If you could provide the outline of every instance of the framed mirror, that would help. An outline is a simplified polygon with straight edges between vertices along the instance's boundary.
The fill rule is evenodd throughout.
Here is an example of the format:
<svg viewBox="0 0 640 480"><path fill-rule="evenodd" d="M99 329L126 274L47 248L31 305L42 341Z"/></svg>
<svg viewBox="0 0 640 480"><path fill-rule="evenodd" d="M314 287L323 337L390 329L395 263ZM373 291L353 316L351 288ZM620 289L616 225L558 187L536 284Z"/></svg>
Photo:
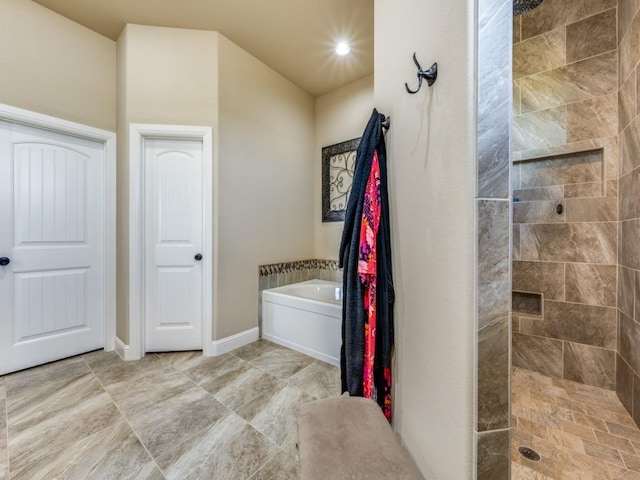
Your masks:
<svg viewBox="0 0 640 480"><path fill-rule="evenodd" d="M352 185L355 166L357 149L361 138L357 138L322 148L322 222L329 222L344 221L345 214Z"/></svg>

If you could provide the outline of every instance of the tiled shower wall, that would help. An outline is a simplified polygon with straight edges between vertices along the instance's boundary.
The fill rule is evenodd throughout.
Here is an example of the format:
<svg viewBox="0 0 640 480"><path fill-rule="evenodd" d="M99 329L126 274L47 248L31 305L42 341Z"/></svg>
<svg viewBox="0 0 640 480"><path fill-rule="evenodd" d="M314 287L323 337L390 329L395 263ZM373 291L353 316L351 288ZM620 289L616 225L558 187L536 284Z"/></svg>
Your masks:
<svg viewBox="0 0 640 480"><path fill-rule="evenodd" d="M620 63L619 68L620 77L619 108L620 151L621 155L619 184L620 190L619 212L620 228L619 252L618 321L617 393L623 403L632 415L636 423L640 425L640 322L640 247L640 116L640 105L638 93L638 62L640 58L640 15L637 11L640 4L634 0L621 0L619 4L618 19Z"/></svg>
<svg viewBox="0 0 640 480"><path fill-rule="evenodd" d="M514 168L514 197L513 220L515 231L513 273L513 365L549 375L610 389L615 389L616 301L617 181L603 179L603 155L601 150L515 163Z"/></svg>
<svg viewBox="0 0 640 480"><path fill-rule="evenodd" d="M618 61L617 0L545 0L539 7L514 20L513 70L514 86L513 182L514 194L520 201L514 204L513 290L538 294L532 296L518 295L514 297L518 310L530 312L513 314L512 357L513 364L548 374L609 388L615 387L617 249L618 109ZM538 301L540 309L537 315L532 314Z"/></svg>

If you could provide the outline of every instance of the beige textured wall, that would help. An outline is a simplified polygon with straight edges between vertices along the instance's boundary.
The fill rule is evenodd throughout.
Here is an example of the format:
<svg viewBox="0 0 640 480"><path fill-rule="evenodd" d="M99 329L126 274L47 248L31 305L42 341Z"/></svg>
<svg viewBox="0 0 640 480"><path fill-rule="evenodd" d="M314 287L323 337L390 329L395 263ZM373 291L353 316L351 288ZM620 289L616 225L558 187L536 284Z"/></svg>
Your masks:
<svg viewBox="0 0 640 480"><path fill-rule="evenodd" d="M116 271L116 294L117 302L116 335L124 344L129 345L129 251L128 247L129 241L129 180L128 149L127 96L127 67L128 37L126 27L118 38L117 45L117 99L116 103L117 119L117 134L118 138L117 145L117 219L116 238L117 242Z"/></svg>
<svg viewBox="0 0 640 480"><path fill-rule="evenodd" d="M362 79L315 99L315 148L313 158L314 188L313 192L314 198L315 258L337 260L344 222L322 222L322 167L321 156L322 148L361 136L374 106L373 95L373 74Z"/></svg>
<svg viewBox="0 0 640 480"><path fill-rule="evenodd" d="M119 142L118 177L118 312L117 335L123 342L128 343L128 275L129 259L128 240L129 230L128 131L130 123L173 124L214 126L214 159L218 157L217 148L218 82L217 33L210 32L136 25L127 25L118 41L118 138Z"/></svg>
<svg viewBox="0 0 640 480"><path fill-rule="evenodd" d="M258 298L258 265L313 257L313 193L314 103L312 97L228 40L220 35L219 50L219 77L220 119L217 203L218 217L218 277L213 280L216 286L214 336L217 340L257 326Z"/></svg>
<svg viewBox="0 0 640 480"><path fill-rule="evenodd" d="M0 102L76 122L112 131L116 129L116 44L111 40L87 29L35 3L25 0L0 0L0 42L3 46L0 53Z"/></svg>
<svg viewBox="0 0 640 480"><path fill-rule="evenodd" d="M387 136L388 146L389 181L397 323L396 340L394 425L426 479L451 480L470 479L473 471L474 361L475 325L474 318L475 170L474 25L474 3L466 0L380 0L375 2L375 103L380 112L391 116L392 126ZM424 67L438 60L440 67L438 81L432 89L424 88L418 95L408 95L404 89L404 82L415 81L415 69L411 57L415 50Z"/></svg>

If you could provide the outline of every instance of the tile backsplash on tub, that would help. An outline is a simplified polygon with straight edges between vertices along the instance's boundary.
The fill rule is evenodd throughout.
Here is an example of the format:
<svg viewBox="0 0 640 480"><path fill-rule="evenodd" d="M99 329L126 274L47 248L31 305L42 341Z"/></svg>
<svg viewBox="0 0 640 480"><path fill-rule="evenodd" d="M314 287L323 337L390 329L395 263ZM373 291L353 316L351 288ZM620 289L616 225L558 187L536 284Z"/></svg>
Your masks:
<svg viewBox="0 0 640 480"><path fill-rule="evenodd" d="M314 279L342 282L342 269L339 268L337 260L308 259L310 260L304 260L284 262L264 265L259 265L259 289L258 316L260 332L262 332L262 291L270 288L274 288Z"/></svg>

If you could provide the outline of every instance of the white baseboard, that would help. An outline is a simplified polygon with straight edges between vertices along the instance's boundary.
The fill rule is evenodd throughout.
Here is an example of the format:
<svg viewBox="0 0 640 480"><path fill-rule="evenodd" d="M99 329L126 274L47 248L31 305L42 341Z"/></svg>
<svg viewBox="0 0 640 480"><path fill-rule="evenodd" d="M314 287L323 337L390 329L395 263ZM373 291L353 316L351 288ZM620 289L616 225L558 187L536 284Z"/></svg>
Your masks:
<svg viewBox="0 0 640 480"><path fill-rule="evenodd" d="M219 356L259 340L259 328L257 327L219 340L213 341L205 353L208 356Z"/></svg>
<svg viewBox="0 0 640 480"><path fill-rule="evenodd" d="M127 345L121 340L117 337L115 337L115 351L124 361L139 360L129 345Z"/></svg>

